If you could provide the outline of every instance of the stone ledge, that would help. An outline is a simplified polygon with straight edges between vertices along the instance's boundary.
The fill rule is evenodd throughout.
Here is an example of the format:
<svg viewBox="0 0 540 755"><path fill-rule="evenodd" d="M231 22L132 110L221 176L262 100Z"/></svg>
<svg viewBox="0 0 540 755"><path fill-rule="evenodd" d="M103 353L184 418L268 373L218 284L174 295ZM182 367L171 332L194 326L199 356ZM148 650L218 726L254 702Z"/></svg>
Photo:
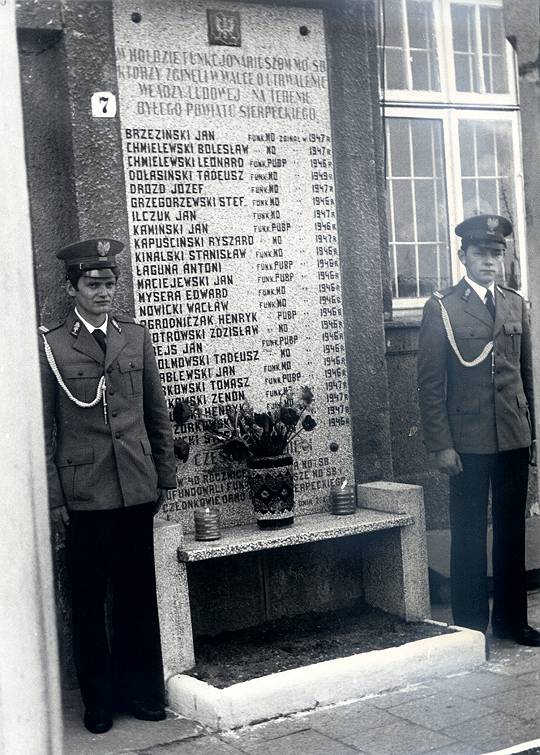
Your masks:
<svg viewBox="0 0 540 755"><path fill-rule="evenodd" d="M178 549L178 559L184 563L234 555L238 554L349 536L407 526L414 524L414 518L406 514L385 512L363 508L357 510L353 515L337 516L327 513L296 517L293 526L279 530L262 530L254 524L222 529L222 536L219 540L207 542L195 540L194 535L186 535L182 544Z"/></svg>
<svg viewBox="0 0 540 755"><path fill-rule="evenodd" d="M485 637L481 632L456 627L456 632L413 642L394 648L373 651L290 670L236 684L224 689L220 689L192 677L182 674L171 677L167 683L169 706L175 711L216 731L223 731L317 707L360 698L434 678L475 668L485 662Z"/></svg>

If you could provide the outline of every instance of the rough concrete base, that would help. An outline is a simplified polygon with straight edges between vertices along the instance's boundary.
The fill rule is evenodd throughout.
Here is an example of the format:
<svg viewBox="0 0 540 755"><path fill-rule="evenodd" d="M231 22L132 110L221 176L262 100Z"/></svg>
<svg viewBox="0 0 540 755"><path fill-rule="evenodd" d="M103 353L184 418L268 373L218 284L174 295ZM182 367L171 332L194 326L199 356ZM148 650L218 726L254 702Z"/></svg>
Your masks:
<svg viewBox="0 0 540 755"><path fill-rule="evenodd" d="M217 731L227 730L317 707L362 697L437 677L472 669L485 661L485 636L479 632L460 628L454 633L412 642L402 646L355 655L282 672L236 684L224 689L219 689L192 677L182 674L171 677L167 684L169 706L182 715Z"/></svg>

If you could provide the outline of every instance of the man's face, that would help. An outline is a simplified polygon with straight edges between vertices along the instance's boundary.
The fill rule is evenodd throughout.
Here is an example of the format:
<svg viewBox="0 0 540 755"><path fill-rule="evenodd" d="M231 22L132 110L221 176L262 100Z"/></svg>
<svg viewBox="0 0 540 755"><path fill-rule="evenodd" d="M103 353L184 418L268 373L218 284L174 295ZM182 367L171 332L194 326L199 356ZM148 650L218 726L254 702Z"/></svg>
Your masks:
<svg viewBox="0 0 540 755"><path fill-rule="evenodd" d="M487 288L495 279L500 270L503 258L503 250L474 245L470 244L465 252L460 248L459 255L460 261L465 265L468 277L474 282Z"/></svg>
<svg viewBox="0 0 540 755"><path fill-rule="evenodd" d="M79 279L76 289L68 280L67 285L68 294L74 298L79 313L93 325L101 325L107 313L111 311L116 289L117 280L111 269L89 270Z"/></svg>

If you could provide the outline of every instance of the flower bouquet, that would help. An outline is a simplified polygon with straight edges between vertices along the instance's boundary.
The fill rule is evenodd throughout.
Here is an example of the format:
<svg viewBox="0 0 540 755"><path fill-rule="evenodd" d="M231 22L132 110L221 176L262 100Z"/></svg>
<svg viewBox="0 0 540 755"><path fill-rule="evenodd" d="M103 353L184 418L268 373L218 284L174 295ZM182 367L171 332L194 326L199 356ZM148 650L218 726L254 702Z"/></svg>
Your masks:
<svg viewBox="0 0 540 755"><path fill-rule="evenodd" d="M191 407L184 402L178 402L175 412L184 422L191 416L200 422L206 437L221 454L227 464L244 465L247 469L249 485L258 524L262 527L274 527L292 524L294 514L293 459L289 452L292 442L300 433L313 431L317 424L313 416L313 391L307 386L303 386L298 400L290 390L283 395L279 403L263 412L257 412L249 402L236 406L227 406L219 416L208 416L198 407Z"/></svg>

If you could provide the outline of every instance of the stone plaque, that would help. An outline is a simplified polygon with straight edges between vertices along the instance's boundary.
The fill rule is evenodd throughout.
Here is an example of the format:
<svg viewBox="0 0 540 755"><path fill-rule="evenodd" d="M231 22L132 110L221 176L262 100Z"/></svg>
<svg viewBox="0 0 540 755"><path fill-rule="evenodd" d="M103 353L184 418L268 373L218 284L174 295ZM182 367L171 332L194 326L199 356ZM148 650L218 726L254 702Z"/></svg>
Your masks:
<svg viewBox="0 0 540 755"><path fill-rule="evenodd" d="M132 17L132 4L124 0L113 0L119 94L119 104L137 318L150 329L167 399L171 407L178 398L194 399L209 413L249 400L258 412L267 410L290 388L298 395L302 385L310 385L315 395L317 428L293 441L298 514L329 510L328 491L333 482L354 479L346 365L324 25L321 11L231 3L154 0ZM224 470L196 423L184 428L191 447L189 463L179 466L178 495L167 503L163 513L192 527L193 507L218 504L224 525L253 520L239 470Z"/></svg>

